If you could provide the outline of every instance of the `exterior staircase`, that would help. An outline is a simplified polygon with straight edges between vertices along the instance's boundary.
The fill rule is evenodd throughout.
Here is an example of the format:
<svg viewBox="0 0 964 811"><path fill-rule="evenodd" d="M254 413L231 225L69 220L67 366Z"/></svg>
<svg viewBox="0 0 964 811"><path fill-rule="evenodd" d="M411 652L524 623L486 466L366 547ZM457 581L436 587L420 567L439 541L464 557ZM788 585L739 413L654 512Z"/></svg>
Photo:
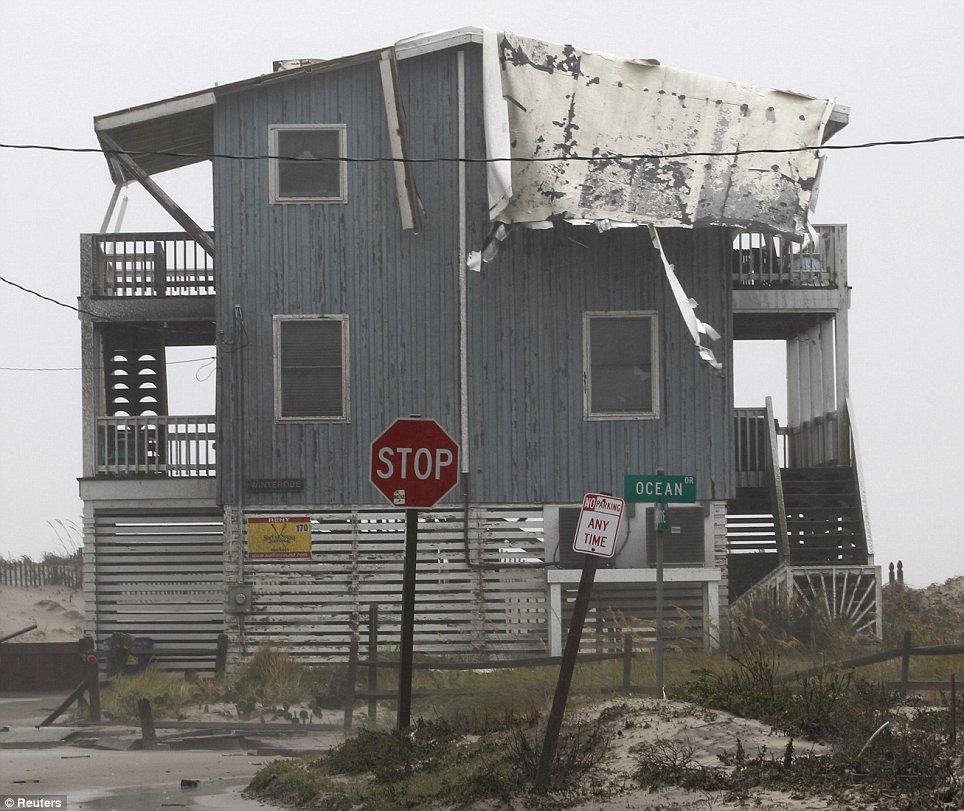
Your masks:
<svg viewBox="0 0 964 811"><path fill-rule="evenodd" d="M880 637L880 569L874 565L865 505L861 490L856 443L850 442L849 463L802 467L781 467L778 447L779 435L769 399L761 414L741 413L742 427L737 430L753 453L738 453L741 478L736 497L727 504L728 565L730 609L738 611L760 593L781 594L822 607L829 619L848 621L860 637L872 642ZM846 414L848 427L851 413L848 401Z"/></svg>
<svg viewBox="0 0 964 811"><path fill-rule="evenodd" d="M788 535L788 563L801 565L836 563L864 565L868 563L866 535L854 471L852 467L817 467L813 468L788 468L781 471Z"/></svg>

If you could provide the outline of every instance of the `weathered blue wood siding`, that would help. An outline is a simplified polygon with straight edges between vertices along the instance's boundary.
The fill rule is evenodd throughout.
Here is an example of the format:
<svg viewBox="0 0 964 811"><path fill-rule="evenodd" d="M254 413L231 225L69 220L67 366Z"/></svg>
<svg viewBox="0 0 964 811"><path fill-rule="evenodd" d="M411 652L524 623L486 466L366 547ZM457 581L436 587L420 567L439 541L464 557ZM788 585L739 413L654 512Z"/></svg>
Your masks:
<svg viewBox="0 0 964 811"><path fill-rule="evenodd" d="M625 473L654 473L659 466L672 473L697 475L699 498L726 498L732 491L730 351L722 344L716 348L725 364L723 374L713 372L697 355L665 278L661 262L644 229L622 229L601 234L593 228L559 228L553 231L513 232L495 263L471 277L470 296L473 312L470 324L472 499L482 501L579 502L585 492L602 490L620 494ZM583 391L583 312L598 310L657 310L659 319L659 419L585 421ZM726 238L723 230L661 232L663 244L687 293L698 301L700 317L730 335L728 288L720 265Z"/></svg>
<svg viewBox="0 0 964 811"><path fill-rule="evenodd" d="M457 439L459 430L458 299L458 167L453 161L412 165L424 216L421 234L401 231L391 163L349 163L347 204L271 205L268 201L268 169L265 161L214 161L220 342L219 483L222 503L254 502L240 487L244 478L305 478L303 493L257 494L256 503L324 505L381 503L368 478L370 440L394 419L414 412L435 418ZM588 489L619 491L623 473L665 469L698 475L700 498L732 496L730 349L719 348L726 367L722 376L712 373L696 356L648 238L643 231L557 231L512 233L495 263L469 276L469 499L484 503L574 502ZM371 62L267 85L219 100L215 110L215 152L266 154L270 123L345 123L350 157L388 156L390 149L377 62ZM660 311L661 419L644 421L585 422L582 414L582 312L607 309L654 309ZM348 313L350 340L350 423L276 423L273 417L272 315ZM398 75L412 158L457 155L457 54L452 50L401 61ZM700 302L699 316L730 336L729 284L723 271L724 231L666 233L663 241L687 291ZM469 155L482 156L480 56L478 48L466 50ZM468 248L479 248L487 228L484 166L468 167ZM234 312L241 307L243 332ZM449 502L465 496L454 490Z"/></svg>

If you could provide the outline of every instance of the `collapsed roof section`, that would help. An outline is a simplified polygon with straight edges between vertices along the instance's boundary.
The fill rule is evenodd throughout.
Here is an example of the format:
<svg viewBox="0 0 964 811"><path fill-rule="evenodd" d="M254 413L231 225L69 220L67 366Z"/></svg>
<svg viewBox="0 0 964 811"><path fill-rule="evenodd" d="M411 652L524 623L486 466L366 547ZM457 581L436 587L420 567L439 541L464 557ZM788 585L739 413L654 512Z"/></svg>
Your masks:
<svg viewBox="0 0 964 811"><path fill-rule="evenodd" d="M623 222L675 228L733 224L799 239L806 231L807 217L819 177L820 159L815 148L822 143L835 103L787 91L777 91L662 66L654 60L627 59L522 37L508 32L486 32L484 43L487 144L489 159L512 158L489 165L490 217L507 224L562 220ZM734 155L716 153L795 149Z"/></svg>
<svg viewBox="0 0 964 811"><path fill-rule="evenodd" d="M113 181L125 182L207 159L213 148L213 107L221 96L384 58L386 53L399 60L472 43L483 43L484 111L488 157L502 160L488 165L490 219L505 223L551 222L556 219L684 227L739 225L799 239L805 232L808 210L816 192L820 163L815 147L847 122L846 108L835 108L832 102L795 93L771 90L662 66L654 60L627 59L485 29L468 27L404 39L388 51L376 50L330 60L300 60L289 69L96 117L95 129L104 149L130 152L127 162L107 152ZM806 151L709 156L694 153L806 148Z"/></svg>

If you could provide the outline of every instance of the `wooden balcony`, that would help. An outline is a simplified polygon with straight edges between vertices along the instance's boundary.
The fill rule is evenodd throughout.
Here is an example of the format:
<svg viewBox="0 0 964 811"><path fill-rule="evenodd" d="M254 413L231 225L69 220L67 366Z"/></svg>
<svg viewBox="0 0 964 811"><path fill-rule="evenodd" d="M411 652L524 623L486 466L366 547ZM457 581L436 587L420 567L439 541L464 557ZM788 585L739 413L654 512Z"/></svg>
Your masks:
<svg viewBox="0 0 964 811"><path fill-rule="evenodd" d="M92 296L109 298L214 296L215 292L214 261L197 242L184 233L120 233L95 235L93 241L94 246L92 284Z"/></svg>
<svg viewBox="0 0 964 811"><path fill-rule="evenodd" d="M215 317L215 271L213 259L194 239L182 232L164 233L136 233L86 234L81 236L81 298L84 311L98 319L133 322L148 321L213 321Z"/></svg>
<svg viewBox="0 0 964 811"><path fill-rule="evenodd" d="M801 244L764 234L748 232L738 233L734 241L731 270L734 289L741 290L806 289L835 289L843 279L845 283L845 265L842 261L842 251L845 247L845 229L841 226L816 226L818 238L815 243Z"/></svg>
<svg viewBox="0 0 964 811"><path fill-rule="evenodd" d="M211 477L216 476L216 424L214 416L153 416L114 416L97 418L97 458L96 475L103 477L135 478L140 477L163 477L178 478Z"/></svg>
<svg viewBox="0 0 964 811"><path fill-rule="evenodd" d="M738 340L789 340L849 309L849 288L847 282L846 225L816 226L818 237L817 243L802 245L759 233L738 233L734 239L730 260L734 320L733 337Z"/></svg>

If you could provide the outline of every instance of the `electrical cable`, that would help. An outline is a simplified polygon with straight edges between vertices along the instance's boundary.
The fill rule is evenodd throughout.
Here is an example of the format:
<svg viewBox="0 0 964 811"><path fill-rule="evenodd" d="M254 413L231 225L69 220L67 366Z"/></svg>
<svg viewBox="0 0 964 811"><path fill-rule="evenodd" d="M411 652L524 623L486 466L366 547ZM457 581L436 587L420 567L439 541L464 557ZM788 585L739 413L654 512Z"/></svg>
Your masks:
<svg viewBox="0 0 964 811"><path fill-rule="evenodd" d="M95 147L75 147L30 143L24 144L0 143L0 149L33 150L79 154L126 155L132 157L166 157L197 160L219 159L244 161L281 160L288 162L327 163L400 163L407 164L452 163L483 164L509 162L517 163L596 162L627 160L664 160L697 157L732 157L755 154L784 154L819 150L838 151L865 149L889 146L909 146L964 140L964 134L956 134L912 139L894 139L863 142L852 144L827 144L782 148L769 148L682 152L661 154L610 154L492 158L484 157L451 157L439 156L422 158L404 157L361 157L335 156L323 158L272 155L259 153L243 154L212 152L184 152L172 150L130 150Z"/></svg>
<svg viewBox="0 0 964 811"><path fill-rule="evenodd" d="M134 322L101 314L61 301L18 283L0 275L0 281L35 297L48 302L83 315L87 315L103 323L110 323L122 325L128 329L165 334L169 332L168 328Z"/></svg>
<svg viewBox="0 0 964 811"><path fill-rule="evenodd" d="M100 366L53 367L22 367L0 366L0 371L43 372L79 371L90 370L95 370L102 371L108 367ZM174 365L190 363L209 363L217 360L216 356L207 356L198 358L178 360L174 361L166 361L165 365Z"/></svg>

